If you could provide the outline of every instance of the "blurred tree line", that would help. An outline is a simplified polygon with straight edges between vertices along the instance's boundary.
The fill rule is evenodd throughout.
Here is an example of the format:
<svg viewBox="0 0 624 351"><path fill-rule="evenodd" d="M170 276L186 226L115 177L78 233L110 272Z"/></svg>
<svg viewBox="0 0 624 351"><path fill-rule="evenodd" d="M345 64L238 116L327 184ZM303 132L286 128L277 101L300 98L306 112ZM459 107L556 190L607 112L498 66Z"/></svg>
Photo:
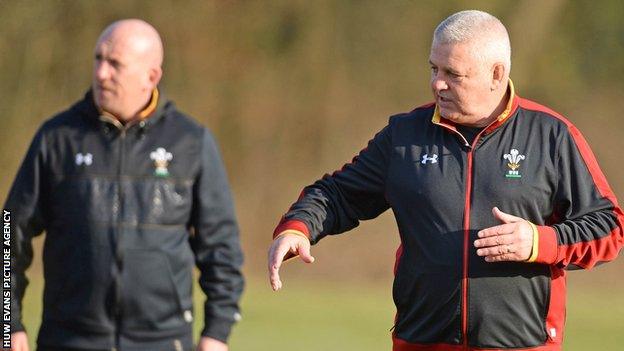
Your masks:
<svg viewBox="0 0 624 351"><path fill-rule="evenodd" d="M439 22L453 12L472 8L485 10L499 17L510 31L513 53L512 78L520 95L547 105L567 116L584 132L619 199L624 198L624 183L618 150L622 148L624 78L624 1L503 0L497 1L394 1L356 0L195 1L151 0L72 1L0 0L0 155L2 159L0 193L3 200L31 138L40 123L80 98L89 88L94 44L101 30L113 20L132 17L144 18L159 30L165 43L163 91L181 107L213 130L221 146L233 188L250 272L263 272L266 252L273 226L304 185L348 162L387 121L387 117L430 101L428 56L432 31ZM398 242L393 219L387 214L379 221L368 223L341 240L328 240L316 249L318 263L314 271L307 270L305 275L343 278L377 278L390 275L393 251Z"/></svg>

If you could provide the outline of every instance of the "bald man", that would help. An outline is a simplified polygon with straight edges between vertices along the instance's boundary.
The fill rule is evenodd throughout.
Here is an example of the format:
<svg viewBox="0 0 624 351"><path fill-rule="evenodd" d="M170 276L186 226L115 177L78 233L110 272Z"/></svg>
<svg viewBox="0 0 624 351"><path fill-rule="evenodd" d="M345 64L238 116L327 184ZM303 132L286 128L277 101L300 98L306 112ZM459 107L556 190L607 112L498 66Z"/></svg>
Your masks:
<svg viewBox="0 0 624 351"><path fill-rule="evenodd" d="M32 260L32 238L46 231L43 255L44 277L43 315L38 337L38 350L191 350L194 314L191 290L194 264L199 268L201 287L207 297L204 308L204 324L197 350L225 351L232 325L240 319L238 302L243 288L242 259L237 224L228 183L217 145L209 131L179 111L173 103L165 98L158 86L162 74L163 46L157 31L145 21L133 19L115 22L104 30L96 44L92 86L82 100L45 122L36 134L13 183L5 207L11 213L12 313L12 350L28 350L27 334L21 321L23 296L27 283L25 272Z"/></svg>
<svg viewBox="0 0 624 351"><path fill-rule="evenodd" d="M357 226L360 220L371 219L391 208L395 216L401 241L396 257L393 296L397 311L392 334L394 351L457 351L498 350L553 351L561 349L565 315L565 269L588 269L616 258L624 243L623 228L624 215L583 137L570 122L552 110L518 96L510 79L510 41L504 25L492 15L479 11L463 11L452 15L440 23L434 33L429 59L433 102L390 118L389 123L350 164L306 187L274 231L268 265L271 285L275 291L283 287L278 273L283 260L298 255L304 262L311 263L310 245L329 235L339 234Z"/></svg>

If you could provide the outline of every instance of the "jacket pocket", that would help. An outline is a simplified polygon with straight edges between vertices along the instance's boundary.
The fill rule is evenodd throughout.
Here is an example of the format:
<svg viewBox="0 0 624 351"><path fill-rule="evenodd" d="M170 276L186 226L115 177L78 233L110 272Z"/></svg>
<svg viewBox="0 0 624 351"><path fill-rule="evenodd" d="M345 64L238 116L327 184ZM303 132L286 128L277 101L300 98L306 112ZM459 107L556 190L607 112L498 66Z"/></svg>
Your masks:
<svg viewBox="0 0 624 351"><path fill-rule="evenodd" d="M460 319L459 315L460 295L460 279L456 269L445 267L437 267L430 265L409 265L405 264L397 270L397 274L393 287L393 296L397 309L397 314L395 324L395 335L404 340L414 343L442 343L455 344L459 342Z"/></svg>
<svg viewBox="0 0 624 351"><path fill-rule="evenodd" d="M121 275L121 307L124 326L129 329L142 331L176 329L187 323L181 297L174 282L174 276L168 259L165 253L155 250L130 249L125 251L124 266Z"/></svg>
<svg viewBox="0 0 624 351"><path fill-rule="evenodd" d="M545 265L529 264L518 262L505 262L501 263L489 263L486 269L473 273L469 285L468 335L471 346L482 348L504 349L513 348L530 348L543 345L548 339L546 321L550 292L550 280L549 267Z"/></svg>
<svg viewBox="0 0 624 351"><path fill-rule="evenodd" d="M46 266L44 276L46 283L44 293L44 320L55 321L71 324L77 329L99 331L112 329L112 322L105 303L110 292L111 282L109 269L105 270L101 267L110 267L111 258L107 248L93 243L94 236L81 235L81 230L60 230L53 228L47 232L46 245L44 252L44 259Z"/></svg>

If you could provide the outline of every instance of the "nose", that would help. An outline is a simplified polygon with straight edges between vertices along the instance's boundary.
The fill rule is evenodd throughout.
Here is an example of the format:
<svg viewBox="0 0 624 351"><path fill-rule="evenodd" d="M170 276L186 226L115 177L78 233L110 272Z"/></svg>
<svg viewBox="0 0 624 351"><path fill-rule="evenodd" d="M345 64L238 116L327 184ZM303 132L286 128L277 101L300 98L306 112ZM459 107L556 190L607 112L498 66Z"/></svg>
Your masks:
<svg viewBox="0 0 624 351"><path fill-rule="evenodd" d="M110 71L108 65L105 60L96 60L94 66L94 74L95 78L99 81L102 81L108 78Z"/></svg>
<svg viewBox="0 0 624 351"><path fill-rule="evenodd" d="M431 85L433 90L436 92L442 91L448 89L448 86L445 80L441 79L438 75L432 74L431 81Z"/></svg>

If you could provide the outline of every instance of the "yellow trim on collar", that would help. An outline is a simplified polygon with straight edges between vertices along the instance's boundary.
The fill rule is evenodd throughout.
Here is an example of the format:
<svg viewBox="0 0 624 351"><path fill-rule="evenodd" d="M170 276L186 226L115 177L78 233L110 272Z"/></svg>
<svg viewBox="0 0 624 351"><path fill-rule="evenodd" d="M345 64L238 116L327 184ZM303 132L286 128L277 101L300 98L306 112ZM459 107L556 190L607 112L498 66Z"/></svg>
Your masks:
<svg viewBox="0 0 624 351"><path fill-rule="evenodd" d="M432 122L436 124L439 124L441 119L441 115L440 115L438 106L436 103L434 110L434 112L432 118Z"/></svg>
<svg viewBox="0 0 624 351"><path fill-rule="evenodd" d="M501 121L508 117L508 116L511 111L513 106L513 102L515 98L515 89L513 83L510 78L508 81L509 98L506 108L496 120ZM439 124L441 120L441 116L439 112L439 108L436 103L432 119L432 123Z"/></svg>
<svg viewBox="0 0 624 351"><path fill-rule="evenodd" d="M509 79L508 89L510 90L509 99L506 108L496 120L501 121L508 117L508 116L511 111L513 106L513 102L515 98L515 91L513 83L511 79Z"/></svg>
<svg viewBox="0 0 624 351"><path fill-rule="evenodd" d="M156 108L158 102L159 96L159 92L157 88L155 88L152 93L152 94L150 102L146 108L140 112L138 114L139 119L143 119L147 117L152 113L153 113Z"/></svg>
<svg viewBox="0 0 624 351"><path fill-rule="evenodd" d="M141 111L137 115L138 119L140 120L144 119L154 112L157 106L159 98L159 92L157 87L152 92L149 104ZM99 114L106 117L107 121L109 119L118 121L118 119L111 113L107 111L102 109L101 107L97 106Z"/></svg>

